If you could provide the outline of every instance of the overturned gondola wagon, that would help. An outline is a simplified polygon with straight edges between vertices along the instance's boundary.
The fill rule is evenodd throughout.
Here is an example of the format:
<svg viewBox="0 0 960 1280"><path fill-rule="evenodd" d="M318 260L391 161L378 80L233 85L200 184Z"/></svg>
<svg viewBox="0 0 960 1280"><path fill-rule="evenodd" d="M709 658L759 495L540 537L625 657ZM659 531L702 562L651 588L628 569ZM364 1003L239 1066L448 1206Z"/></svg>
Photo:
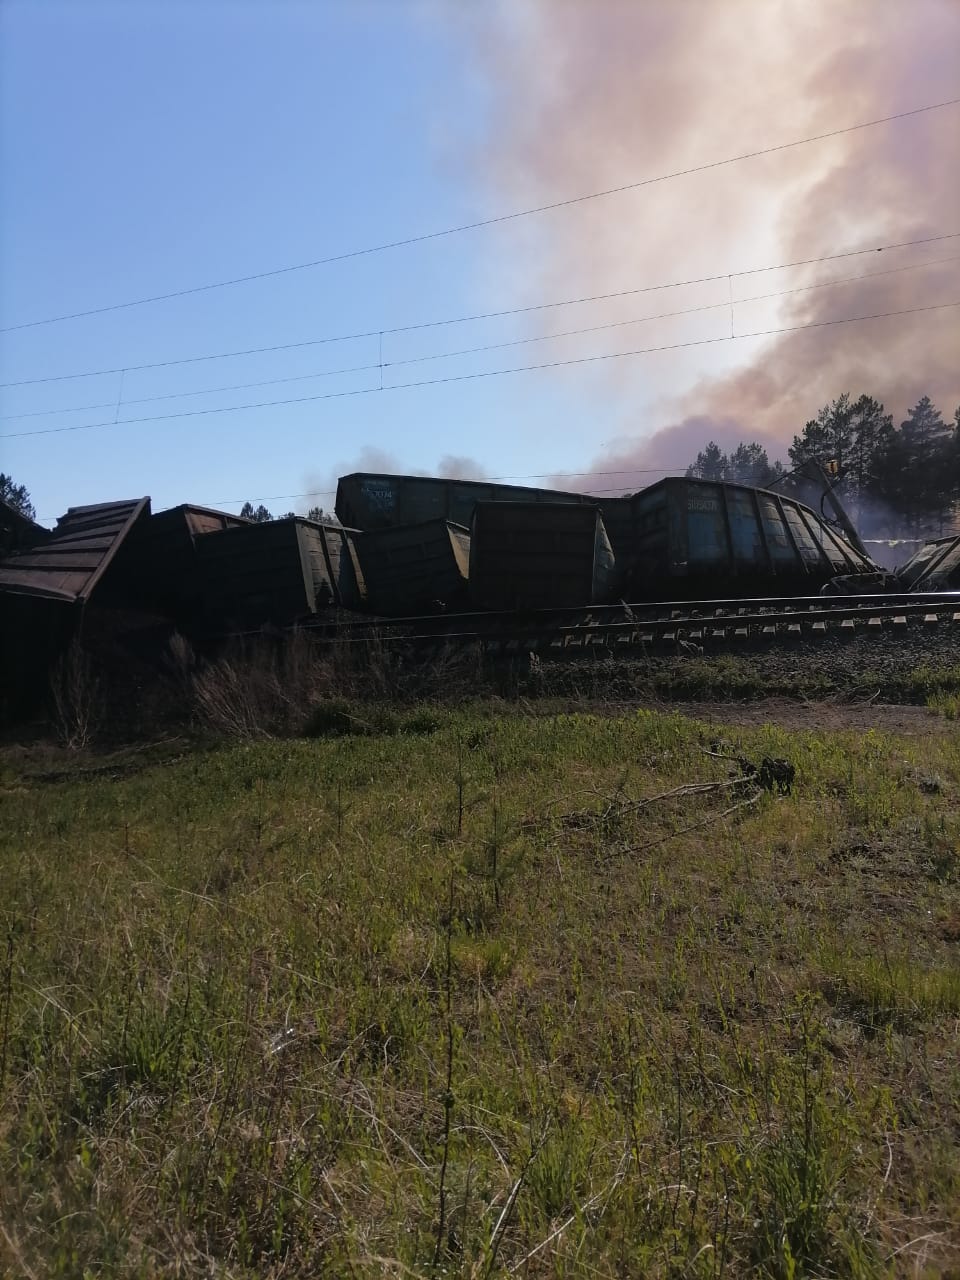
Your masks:
<svg viewBox="0 0 960 1280"><path fill-rule="evenodd" d="M626 589L637 598L701 596L813 593L837 575L877 573L877 566L822 517L804 504L774 491L743 485L670 477L630 498L632 525L632 554L623 567Z"/></svg>
<svg viewBox="0 0 960 1280"><path fill-rule="evenodd" d="M463 608L467 601L467 581L470 559L470 534L467 528L444 519L438 519L406 526L369 531L356 534L356 545L365 584L367 607L376 614L395 616L452 611Z"/></svg>
<svg viewBox="0 0 960 1280"><path fill-rule="evenodd" d="M516 501L478 502L473 513L470 564L470 595L476 608L499 610L523 610L585 606L609 601L616 590L616 563L600 510L596 505Z"/></svg>
<svg viewBox="0 0 960 1280"><path fill-rule="evenodd" d="M897 571L897 576L903 586L912 591L922 592L960 590L960 536L952 535L927 542L903 565Z"/></svg>
<svg viewBox="0 0 960 1280"><path fill-rule="evenodd" d="M350 530L334 525L318 524L296 516L209 533L197 542L197 561L203 595L204 621L208 629L224 631L239 628L257 628L265 624L288 625L321 613L333 606L356 610L365 604L365 589Z"/></svg>

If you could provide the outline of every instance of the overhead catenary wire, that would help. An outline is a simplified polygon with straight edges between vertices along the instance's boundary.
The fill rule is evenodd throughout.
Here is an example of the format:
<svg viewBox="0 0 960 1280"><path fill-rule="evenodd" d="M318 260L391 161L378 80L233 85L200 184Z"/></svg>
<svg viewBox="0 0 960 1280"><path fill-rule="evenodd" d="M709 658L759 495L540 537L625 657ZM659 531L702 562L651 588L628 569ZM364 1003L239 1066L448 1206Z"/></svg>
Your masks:
<svg viewBox="0 0 960 1280"><path fill-rule="evenodd" d="M452 482L487 484L511 483L525 481L570 478L584 478L588 476L604 476L646 474L655 474L686 469L689 463L679 466L671 466L647 468L624 468L596 471L591 468L577 471L559 471L517 475L462 477L450 478ZM213 506L219 504L229 505L249 501L253 502L284 501L310 497L328 497L336 495L337 489L321 489L295 493L212 499L207 505Z"/></svg>
<svg viewBox="0 0 960 1280"><path fill-rule="evenodd" d="M958 105L960 98L951 98L820 133L622 184L612 187L466 223L326 256L307 262L285 266L126 301L21 323L0 328L0 332L8 332L94 316L244 284L449 237L601 199L779 152Z"/></svg>
<svg viewBox="0 0 960 1280"><path fill-rule="evenodd" d="M529 475L461 477L450 477L451 482L462 483L495 484L531 480L547 480L567 478L578 478L585 479L591 476L670 474L684 472L691 464L685 463L680 465L649 468L623 468L615 470L595 471L591 469L568 472L552 472ZM336 496L337 489L319 489L294 493L267 495L249 495L242 497L207 499L202 502L189 504L212 509L240 504L295 500L305 498L326 498ZM589 496L598 496L623 493L624 485L613 488L591 488ZM58 520L58 516L51 515L39 517L41 521ZM157 512L172 509L166 506L157 507Z"/></svg>
<svg viewBox="0 0 960 1280"><path fill-rule="evenodd" d="M129 362L111 367L1 382L0 390L49 383L155 370L190 364L276 353L316 346L397 335L430 329L522 315L541 311L605 301L777 271L786 270L854 257L931 244L960 238L958 231L870 246L784 262L736 270L726 270L707 275L571 298L410 323L393 327L381 326L347 333L223 352L215 352L136 364Z"/></svg>
<svg viewBox="0 0 960 1280"><path fill-rule="evenodd" d="M686 469L689 463L679 466L648 468L623 468L612 470L595 471L591 469L565 472L550 472L520 475L461 477L451 478L452 482L487 484L512 483L522 481L621 475L662 474ZM277 501L291 501L304 498L335 497L337 489L317 489L293 493L210 499L197 505L210 507L227 506L250 502L263 503ZM597 489L590 492L600 494L620 492L620 487L616 489Z"/></svg>
<svg viewBox="0 0 960 1280"><path fill-rule="evenodd" d="M375 362L303 374L182 391L168 392L152 396L124 399L125 406L151 403L260 387L280 385L449 359L618 329L659 320L676 318L727 308L730 304L727 300L718 302L588 326L448 351L384 361L382 356ZM874 271L757 295L749 295L735 301L737 306L917 270L960 260L960 254ZM0 420L4 422L114 407L112 400L99 403L5 415ZM129 370L120 371L121 380Z"/></svg>
<svg viewBox="0 0 960 1280"><path fill-rule="evenodd" d="M529 475L458 477L443 477L455 483L497 484L531 480L555 480L570 478L585 480L595 476L625 475L629 476L654 475L668 476L685 474L691 466L690 461L676 465L656 467L635 467L596 471L590 468L571 472L548 472ZM335 497L337 489L318 489L294 493L210 499L190 504L211 509L249 503L262 503L276 501L291 501L304 498L318 498ZM621 485L610 488L598 488L591 485L589 491L584 491L584 497L618 495L632 491L632 486ZM886 545L895 543L926 542L926 537L893 539L865 538L864 542ZM58 520L58 515L37 516L41 523ZM180 504L156 507L158 512L172 509ZM777 480L768 482L767 487L771 487Z"/></svg>
<svg viewBox="0 0 960 1280"><path fill-rule="evenodd" d="M141 424L217 414L237 412L377 394L477 380L487 378L573 366L689 348L791 333L839 325L938 311L960 306L960 299L948 302L749 332L643 348L542 362L536 364L450 375L444 377L346 390L280 400L180 411L173 413L99 422L0 434L0 439L22 438L31 436L59 434L118 426Z"/></svg>

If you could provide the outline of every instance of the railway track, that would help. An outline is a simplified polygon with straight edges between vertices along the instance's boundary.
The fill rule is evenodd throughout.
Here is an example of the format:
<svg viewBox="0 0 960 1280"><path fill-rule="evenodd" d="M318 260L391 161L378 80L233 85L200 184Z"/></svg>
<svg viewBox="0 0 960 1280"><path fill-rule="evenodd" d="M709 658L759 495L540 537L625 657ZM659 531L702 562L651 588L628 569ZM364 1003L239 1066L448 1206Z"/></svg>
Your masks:
<svg viewBox="0 0 960 1280"><path fill-rule="evenodd" d="M907 638L916 633L960 635L960 592L948 593L797 597L624 603L577 609L500 613L439 614L425 617L352 620L322 625L326 633L345 643L401 643L415 647L477 645L491 655L534 653L544 657L622 656L654 650L679 653L863 637L900 635Z"/></svg>

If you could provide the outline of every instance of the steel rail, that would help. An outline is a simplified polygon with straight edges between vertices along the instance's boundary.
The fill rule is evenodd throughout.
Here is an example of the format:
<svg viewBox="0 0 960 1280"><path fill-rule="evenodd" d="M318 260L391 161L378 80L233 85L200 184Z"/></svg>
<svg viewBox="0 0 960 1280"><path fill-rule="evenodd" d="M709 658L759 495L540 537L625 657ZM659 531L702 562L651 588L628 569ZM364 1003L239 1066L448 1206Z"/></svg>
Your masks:
<svg viewBox="0 0 960 1280"><path fill-rule="evenodd" d="M645 615L679 611L751 611L808 608L831 609L854 605L869 607L892 604L917 605L924 602L945 605L954 599L960 609L960 591L919 593L910 592L857 594L849 596L822 596L736 597L655 601L620 601L616 603L558 607L546 609L499 611L459 611L452 613L416 614L389 617L369 616L338 619L335 624L340 629L364 628L381 630L406 626L490 624L499 619L512 625L542 623L573 616L630 614L639 621L647 620ZM318 627L332 624L321 616L315 622Z"/></svg>
<svg viewBox="0 0 960 1280"><path fill-rule="evenodd" d="M918 623L929 629L960 624L960 592L949 592L835 597L790 597L626 604L515 613L471 613L387 619L314 619L304 626L339 644L459 645L478 642L492 652L529 650L616 647L620 649L658 644L710 644L727 641L792 639L884 633L892 625L899 633Z"/></svg>

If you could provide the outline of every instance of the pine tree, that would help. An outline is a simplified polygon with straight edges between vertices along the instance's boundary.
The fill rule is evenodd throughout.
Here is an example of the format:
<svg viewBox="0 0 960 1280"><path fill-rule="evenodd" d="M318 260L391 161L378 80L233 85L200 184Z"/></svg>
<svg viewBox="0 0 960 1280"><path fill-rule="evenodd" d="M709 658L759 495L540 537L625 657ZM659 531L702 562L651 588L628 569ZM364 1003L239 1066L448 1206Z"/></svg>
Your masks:
<svg viewBox="0 0 960 1280"><path fill-rule="evenodd" d="M715 481L721 481L729 464L728 456L722 452L716 442L710 441L704 450L700 451L695 462L687 468L686 477Z"/></svg>
<svg viewBox="0 0 960 1280"><path fill-rule="evenodd" d="M24 485L17 485L10 476L0 472L0 499L8 505L30 520L36 520L36 512L27 489Z"/></svg>
<svg viewBox="0 0 960 1280"><path fill-rule="evenodd" d="M712 441L698 455L696 461L688 467L685 474L689 478L733 482L762 487L768 485L783 473L783 465L778 461L771 465L766 449L757 442L741 442L729 456L722 452L716 442Z"/></svg>
<svg viewBox="0 0 960 1280"><path fill-rule="evenodd" d="M810 459L814 459L825 465L827 461L836 463L837 475L844 476L853 440L853 426L854 410L848 393L844 393L830 404L821 409L816 418L807 422L800 436L795 436L788 453L795 467Z"/></svg>
<svg viewBox="0 0 960 1280"><path fill-rule="evenodd" d="M914 528L920 531L939 532L956 497L955 475L953 467L954 447L954 434L928 396L924 396L911 410L891 439L884 469L887 491L891 500Z"/></svg>
<svg viewBox="0 0 960 1280"><path fill-rule="evenodd" d="M753 442L747 443L741 442L734 451L730 454L724 478L736 482L759 487L766 486L782 472L782 465L778 463L771 467L767 451L759 443Z"/></svg>
<svg viewBox="0 0 960 1280"><path fill-rule="evenodd" d="M841 485L842 495L849 500L853 513L862 523L885 497L885 469L894 434L892 415L885 413L883 404L864 393L853 405L851 411L851 439L846 468Z"/></svg>
<svg viewBox="0 0 960 1280"><path fill-rule="evenodd" d="M255 508L251 502L246 501L241 509L240 514L241 518L247 519L257 523L261 523L270 521L274 518L269 510L262 503Z"/></svg>

